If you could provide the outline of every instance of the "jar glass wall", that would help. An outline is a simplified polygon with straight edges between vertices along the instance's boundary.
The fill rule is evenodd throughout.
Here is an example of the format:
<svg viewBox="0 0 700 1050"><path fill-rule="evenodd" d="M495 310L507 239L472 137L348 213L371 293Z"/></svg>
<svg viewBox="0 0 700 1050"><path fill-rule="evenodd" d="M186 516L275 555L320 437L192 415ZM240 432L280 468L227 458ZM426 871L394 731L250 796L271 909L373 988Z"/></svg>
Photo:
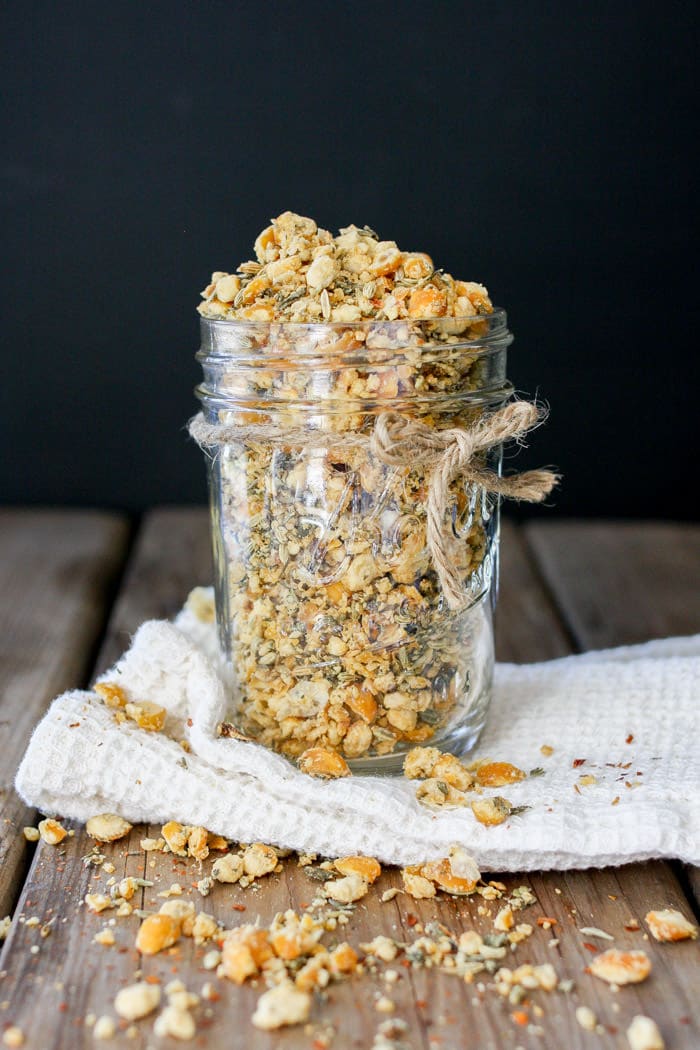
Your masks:
<svg viewBox="0 0 700 1050"><path fill-rule="evenodd" d="M469 427L502 406L513 392L505 377L506 350L511 340L503 310L486 317L418 322L367 322L352 324L267 324L201 319L203 383L198 389L206 422L228 426L227 441L208 451L219 641L237 684L234 701L241 730L293 760L310 746L329 747L343 755L355 772L398 772L406 750L418 744L462 752L473 746L485 721L493 673L492 609L496 598L498 553L498 498L461 479L452 482L446 523L464 597L461 609L449 609L427 542L428 475L418 461L389 465L379 457L371 438L377 419L389 411L438 429ZM482 465L500 471L501 448L483 455Z"/></svg>

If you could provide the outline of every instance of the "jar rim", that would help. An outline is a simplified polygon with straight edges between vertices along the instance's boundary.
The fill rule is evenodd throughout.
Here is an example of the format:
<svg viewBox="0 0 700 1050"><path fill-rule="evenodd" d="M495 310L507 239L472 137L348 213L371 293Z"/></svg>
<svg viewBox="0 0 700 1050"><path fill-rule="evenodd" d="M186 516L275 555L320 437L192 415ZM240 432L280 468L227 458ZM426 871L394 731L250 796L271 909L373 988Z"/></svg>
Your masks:
<svg viewBox="0 0 700 1050"><path fill-rule="evenodd" d="M260 366L267 361L284 361L287 367L310 367L316 363L325 364L334 355L340 355L345 366L367 363L390 365L395 357L396 364L407 354L450 356L461 353L480 357L499 352L511 344L514 338L508 328L506 311L499 307L490 314L464 318L375 320L367 319L355 322L296 322L231 320L202 317L200 326L201 340L196 359L202 362L236 362L237 366Z"/></svg>

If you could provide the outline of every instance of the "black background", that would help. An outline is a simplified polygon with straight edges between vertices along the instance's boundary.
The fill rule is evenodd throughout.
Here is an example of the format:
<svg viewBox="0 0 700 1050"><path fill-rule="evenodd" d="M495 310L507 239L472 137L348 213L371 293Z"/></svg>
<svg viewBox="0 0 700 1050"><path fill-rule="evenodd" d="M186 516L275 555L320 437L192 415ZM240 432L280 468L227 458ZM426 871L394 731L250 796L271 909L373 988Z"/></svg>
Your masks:
<svg viewBox="0 0 700 1050"><path fill-rule="evenodd" d="M4 9L3 173L4 231L1 498L8 502L94 504L140 509L153 502L205 499L203 459L182 430L195 405L198 294L212 269L230 270L250 255L253 237L271 216L291 207L330 227L365 222L406 249L426 250L454 275L485 282L496 302L507 307L516 337L509 370L518 389L549 401L552 416L518 464L557 463L566 479L548 514L689 517L688 474L695 462L698 334L697 268L689 231L697 191L689 164L697 133L693 100L697 34L690 5L479 3L231 3L14 4Z"/></svg>

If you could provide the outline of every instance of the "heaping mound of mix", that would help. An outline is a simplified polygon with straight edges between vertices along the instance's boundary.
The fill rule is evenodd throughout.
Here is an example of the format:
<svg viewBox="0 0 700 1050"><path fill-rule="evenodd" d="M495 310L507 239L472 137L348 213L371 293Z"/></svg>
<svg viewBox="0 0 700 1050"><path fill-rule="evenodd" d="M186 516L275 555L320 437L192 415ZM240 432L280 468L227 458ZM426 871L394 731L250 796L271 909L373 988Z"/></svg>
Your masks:
<svg viewBox="0 0 700 1050"><path fill-rule="evenodd" d="M312 219L285 211L258 235L254 247L257 260L241 263L236 273L215 271L203 292L199 312L207 318L262 322L279 321L297 323L341 322L350 323L366 320L422 320L445 317L468 318L491 313L493 308L485 287L479 283L457 280L434 265L430 256L423 252L405 252L394 241L382 240L368 227L347 226L335 237Z"/></svg>

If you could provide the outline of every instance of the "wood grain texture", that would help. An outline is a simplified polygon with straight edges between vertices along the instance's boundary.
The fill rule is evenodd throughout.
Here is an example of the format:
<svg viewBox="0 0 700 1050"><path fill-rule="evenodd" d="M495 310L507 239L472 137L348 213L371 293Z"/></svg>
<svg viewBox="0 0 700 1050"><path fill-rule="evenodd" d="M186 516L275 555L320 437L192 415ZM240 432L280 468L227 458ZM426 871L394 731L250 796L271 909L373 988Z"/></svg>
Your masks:
<svg viewBox="0 0 700 1050"><path fill-rule="evenodd" d="M213 576L208 511L204 508L163 507L155 510L145 516L135 549L126 571L119 596L110 618L106 635L95 665L95 676L110 666L128 646L131 634L147 618L171 618L180 608L193 586L211 583Z"/></svg>
<svg viewBox="0 0 700 1050"><path fill-rule="evenodd" d="M14 775L34 726L50 700L62 690L84 684L95 646L104 627L113 588L125 555L129 530L124 517L99 512L2 509L0 517L0 918L11 909L30 849L19 833L24 825L33 821L33 814L15 794L12 786Z"/></svg>
<svg viewBox="0 0 700 1050"><path fill-rule="evenodd" d="M663 904L687 910L687 901L669 865L657 864L591 872L559 873L501 878L510 887L528 883L540 902L517 917L532 924L540 914L558 919L552 931L537 929L513 962L553 962L561 978L573 978L577 985L571 994L535 992L525 1007L535 1030L515 1024L512 1006L484 985L470 985L438 972L406 969L396 962L400 980L392 987L366 977L330 986L326 1002L316 1002L311 1021L335 1026L334 1050L369 1050L381 1016L373 1007L376 995L385 990L411 1028L405 1042L413 1050L472 1050L627 1048L624 1030L635 1012L651 1013L661 1023L670 1047L688 1050L697 1046L697 1034L689 1022L693 1008L692 959L697 957L697 945L658 945L645 941L642 917L649 907ZM110 912L92 916L79 904L88 889L104 888L106 875L85 869L80 858L91 846L80 831L60 849L39 848L19 905L25 917L36 915L43 922L57 912L61 915L47 941L40 940L37 928L16 922L0 963L6 972L0 987L0 999L10 1002L4 1016L24 1029L28 1046L37 1050L79 1050L96 1045L83 1023L86 1013L110 1013L116 988L134 979L138 969L164 983L178 975L195 992L212 976L202 969L203 951L185 939L169 952L141 962L133 948L138 919L119 920L115 928L117 947L104 948L92 943L93 934L107 923ZM191 585L205 581L209 562L206 512L153 513L144 524L99 665L111 663L127 636L144 617L175 612ZM178 880L190 898L228 927L242 921L269 922L275 912L309 903L318 886L294 860L285 861L283 875L269 877L247 890L219 885L203 900L192 886L202 874L198 864L168 855L144 855L137 846L142 835L160 830L135 828L128 840L104 849L116 864L115 878L124 873L144 875L158 884L144 891L142 904L152 910L160 905L156 893ZM504 529L502 609L498 624L500 658L518 660L550 657L568 651L568 636L518 533ZM357 906L349 925L338 935L356 944L380 933L413 941L419 928L412 923L438 920L457 933L467 927L490 932L498 905L475 898L419 902L402 895L382 905L381 890L400 883L397 871L386 871L376 889ZM246 1050L250 1047L310 1050L318 1030L290 1029L273 1036L256 1031L249 1022L260 987L238 987L216 981L221 1000L197 1012L199 1032L193 1045L218 1050ZM577 928L592 924L614 933L618 947L644 946L653 957L654 975L646 984L615 993L584 971L592 956ZM140 1024L134 1039L122 1032L106 1046L142 1050L155 1045L150 1018ZM581 1002L594 1008L606 1029L594 1036L578 1027L573 1012ZM643 926L637 933L622 928L633 917ZM165 1050L181 1045L171 1040L158 1040Z"/></svg>
<svg viewBox="0 0 700 1050"><path fill-rule="evenodd" d="M568 628L580 647L586 649L638 643L653 638L691 634L700 630L700 528L669 523L591 522L563 522L526 525L525 535L539 563L542 574Z"/></svg>
<svg viewBox="0 0 700 1050"><path fill-rule="evenodd" d="M495 616L496 660L516 663L550 659L569 654L571 644L556 608L540 582L536 565L530 556L520 530L507 520L501 526L499 597Z"/></svg>

